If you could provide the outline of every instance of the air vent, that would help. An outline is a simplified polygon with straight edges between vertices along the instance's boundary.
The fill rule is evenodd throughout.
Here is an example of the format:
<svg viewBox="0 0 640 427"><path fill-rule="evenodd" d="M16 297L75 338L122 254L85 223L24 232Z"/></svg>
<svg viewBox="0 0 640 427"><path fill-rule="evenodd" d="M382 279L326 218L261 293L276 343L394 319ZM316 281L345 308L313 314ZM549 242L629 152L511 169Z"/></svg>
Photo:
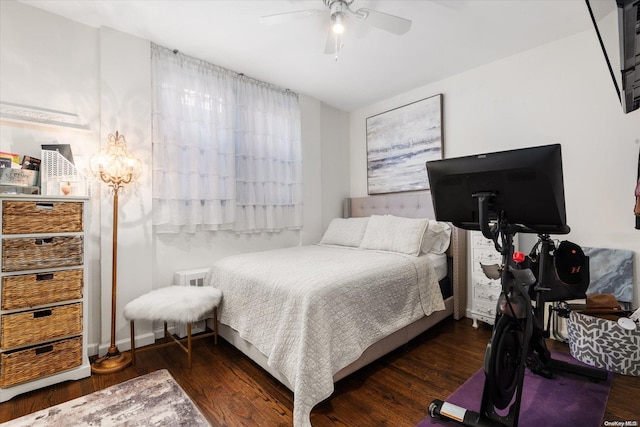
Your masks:
<svg viewBox="0 0 640 427"><path fill-rule="evenodd" d="M174 285L179 286L190 286L201 287L205 286L205 281L206 275L209 269L205 268L200 269L186 270L174 272ZM192 323L192 334L204 332L206 328L206 320ZM181 338L187 337L187 324L176 324L174 332Z"/></svg>
<svg viewBox="0 0 640 427"><path fill-rule="evenodd" d="M205 285L204 281L208 270L207 268L201 268L203 269L185 270L176 272L174 278L174 284L178 286L194 286L201 287Z"/></svg>

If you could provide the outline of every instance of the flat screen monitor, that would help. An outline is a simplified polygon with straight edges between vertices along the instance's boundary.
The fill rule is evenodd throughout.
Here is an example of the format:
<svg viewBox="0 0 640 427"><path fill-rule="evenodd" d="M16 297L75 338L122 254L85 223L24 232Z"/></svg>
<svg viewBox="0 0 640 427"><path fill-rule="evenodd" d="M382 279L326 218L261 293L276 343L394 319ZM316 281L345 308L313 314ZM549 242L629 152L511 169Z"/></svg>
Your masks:
<svg viewBox="0 0 640 427"><path fill-rule="evenodd" d="M561 146L557 144L430 161L426 163L434 208L437 220L451 222L456 226L464 229L481 230L478 193L490 193L488 208L488 220L494 220L504 215L508 223L522 227L517 231L542 234L566 234L570 230L566 223L566 217L562 165Z"/></svg>

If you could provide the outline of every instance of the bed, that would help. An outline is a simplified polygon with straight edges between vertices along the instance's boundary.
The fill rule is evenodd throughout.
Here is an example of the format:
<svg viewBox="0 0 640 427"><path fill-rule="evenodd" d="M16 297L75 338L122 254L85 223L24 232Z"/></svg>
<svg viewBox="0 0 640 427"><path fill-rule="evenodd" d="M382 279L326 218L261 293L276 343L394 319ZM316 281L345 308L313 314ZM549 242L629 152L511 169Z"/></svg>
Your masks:
<svg viewBox="0 0 640 427"><path fill-rule="evenodd" d="M222 289L223 301L220 308L219 334L294 392L293 426L310 426L310 412L315 405L330 396L335 382L407 342L447 317L462 318L466 305L466 235L464 231L425 218L434 218L429 193L409 193L346 199L344 206L344 219L334 219L319 244L232 256L216 261L207 276L207 284ZM441 242L443 233L447 234L447 244L439 248L431 242ZM423 236L432 232L428 249Z"/></svg>

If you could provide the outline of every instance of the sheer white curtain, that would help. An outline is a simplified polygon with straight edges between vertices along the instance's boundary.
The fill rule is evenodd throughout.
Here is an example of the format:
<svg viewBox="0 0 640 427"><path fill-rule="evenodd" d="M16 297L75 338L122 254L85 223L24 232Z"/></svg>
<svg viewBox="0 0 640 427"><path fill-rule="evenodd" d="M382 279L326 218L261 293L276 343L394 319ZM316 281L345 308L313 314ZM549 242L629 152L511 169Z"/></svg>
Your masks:
<svg viewBox="0 0 640 427"><path fill-rule="evenodd" d="M233 230L237 232L269 232L300 228L302 224L302 170L300 113L297 95L156 45L152 45L153 117L153 224L158 232L193 232L201 230Z"/></svg>
<svg viewBox="0 0 640 427"><path fill-rule="evenodd" d="M274 90L265 84L251 79L240 79L237 92L236 153L236 184L237 194L235 231L263 230L274 231L293 227L298 228L302 225L302 172L299 107L297 98L286 92Z"/></svg>

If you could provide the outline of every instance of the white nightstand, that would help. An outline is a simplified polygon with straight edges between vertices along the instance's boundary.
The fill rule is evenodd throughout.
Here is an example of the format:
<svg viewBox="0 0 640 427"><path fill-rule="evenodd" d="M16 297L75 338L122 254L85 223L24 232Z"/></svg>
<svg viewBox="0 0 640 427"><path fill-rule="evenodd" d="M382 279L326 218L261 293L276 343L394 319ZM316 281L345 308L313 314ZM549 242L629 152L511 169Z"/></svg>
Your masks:
<svg viewBox="0 0 640 427"><path fill-rule="evenodd" d="M497 301L500 295L502 287L499 279L495 280L489 279L484 273L480 264L501 264L502 260L502 255L495 249L494 242L484 237L480 231L471 231L471 260L472 264L471 273L472 289L471 314L474 328L478 328L478 320L482 321L493 326L495 318ZM516 239L514 242L514 249L517 250L518 244Z"/></svg>

